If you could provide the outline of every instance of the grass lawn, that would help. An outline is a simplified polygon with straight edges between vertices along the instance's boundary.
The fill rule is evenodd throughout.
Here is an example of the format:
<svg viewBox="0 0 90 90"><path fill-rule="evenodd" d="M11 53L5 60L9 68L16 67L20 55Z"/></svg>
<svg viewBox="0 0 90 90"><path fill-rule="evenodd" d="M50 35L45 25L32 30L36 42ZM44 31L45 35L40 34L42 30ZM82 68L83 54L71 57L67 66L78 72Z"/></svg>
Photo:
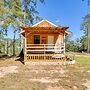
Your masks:
<svg viewBox="0 0 90 90"><path fill-rule="evenodd" d="M76 56L75 58L77 62L82 63L86 63L84 64L90 63L90 57L88 57Z"/></svg>
<svg viewBox="0 0 90 90"><path fill-rule="evenodd" d="M0 60L0 74L1 76L3 72L3 77L0 77L0 90L90 90L89 85L90 87L90 82L89 84L90 78L90 55L89 57L86 53L85 55L79 54L75 54L75 56L76 64L74 65L35 65L27 64L29 65L24 65L18 61L15 61L16 58L12 58L2 61L4 60ZM7 69L3 70L5 69L1 70L2 67L7 68L5 67L10 67L11 66L17 66L16 70L19 72L9 73L7 72L8 70L8 68ZM13 69L12 67L11 71ZM6 72L5 74L5 70L6 70Z"/></svg>

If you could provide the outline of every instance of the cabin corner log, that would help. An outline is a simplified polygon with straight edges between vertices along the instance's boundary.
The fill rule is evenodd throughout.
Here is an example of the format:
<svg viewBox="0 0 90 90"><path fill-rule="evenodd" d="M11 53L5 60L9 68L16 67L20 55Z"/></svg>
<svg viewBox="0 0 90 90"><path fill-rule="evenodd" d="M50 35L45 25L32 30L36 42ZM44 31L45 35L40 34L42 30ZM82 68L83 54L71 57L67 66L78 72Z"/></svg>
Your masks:
<svg viewBox="0 0 90 90"><path fill-rule="evenodd" d="M24 45L24 61L27 61L27 47L26 49L27 45L27 39L25 36L24 40L25 44ZM26 36L26 32L25 35Z"/></svg>

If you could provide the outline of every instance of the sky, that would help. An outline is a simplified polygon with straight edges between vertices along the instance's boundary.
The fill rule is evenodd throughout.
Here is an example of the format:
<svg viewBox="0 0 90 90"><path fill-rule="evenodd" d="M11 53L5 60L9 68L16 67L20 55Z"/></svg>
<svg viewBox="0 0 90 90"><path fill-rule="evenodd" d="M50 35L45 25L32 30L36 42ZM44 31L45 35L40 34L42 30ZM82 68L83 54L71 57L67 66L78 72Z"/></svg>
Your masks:
<svg viewBox="0 0 90 90"><path fill-rule="evenodd" d="M87 14L88 10L87 3L88 0L83 0L85 1L79 0L45 0L45 4L43 4L39 3L37 6L37 11L39 12L39 16L43 19L46 19L51 22L57 25L66 26L67 26L70 28L67 30L73 33L72 35L72 39L75 40L78 38L79 38L83 35L83 31L81 29L80 31L80 26L83 20L83 17ZM12 35L13 37L13 31L12 33L10 29L10 32L8 33L8 37L13 38Z"/></svg>
<svg viewBox="0 0 90 90"><path fill-rule="evenodd" d="M69 31L73 33L72 38L74 41L76 38L80 38L83 34L83 32L84 31L80 30L80 26L83 20L83 17L87 14L88 10L87 3L88 0L83 0L85 1L79 0L45 0L45 4L40 4L39 2L37 9L39 12L39 14L42 19L46 19L53 23L57 25L65 26L69 26L68 32Z"/></svg>

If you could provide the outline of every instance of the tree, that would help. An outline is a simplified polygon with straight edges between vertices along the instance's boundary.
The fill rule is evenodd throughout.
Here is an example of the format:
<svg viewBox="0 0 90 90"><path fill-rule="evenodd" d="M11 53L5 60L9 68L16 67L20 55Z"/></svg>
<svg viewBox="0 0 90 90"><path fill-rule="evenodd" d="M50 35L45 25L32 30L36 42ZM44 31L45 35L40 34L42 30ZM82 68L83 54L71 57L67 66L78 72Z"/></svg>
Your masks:
<svg viewBox="0 0 90 90"><path fill-rule="evenodd" d="M80 39L80 45L81 43L80 51L86 51L87 49L87 36L82 36Z"/></svg>
<svg viewBox="0 0 90 90"><path fill-rule="evenodd" d="M3 40L4 36L3 38L3 34L0 30L0 53L2 53L2 48L4 45Z"/></svg>
<svg viewBox="0 0 90 90"><path fill-rule="evenodd" d="M88 13L84 18L82 26L84 32L87 37L87 51L89 54L90 50L90 0L88 0ZM83 1L84 1L85 0L83 0Z"/></svg>
<svg viewBox="0 0 90 90"><path fill-rule="evenodd" d="M39 14L38 13L36 9L37 3L39 2L43 3L45 1L43 0L0 0L0 24L1 32L4 32L4 34L7 34L8 28L10 25L13 29L14 34L13 43L13 54L15 54L14 50L15 52L15 43L14 45L15 39L15 35L18 29L19 33L20 31L20 26L24 25L28 25L30 26L33 22L35 19L39 18L38 15L35 14Z"/></svg>
<svg viewBox="0 0 90 90"><path fill-rule="evenodd" d="M70 37L72 36L66 36L65 41L66 44L65 47L66 52L71 52L69 51L74 52L75 50L75 42L73 40L72 41ZM72 47L72 48L71 49L71 47Z"/></svg>
<svg viewBox="0 0 90 90"><path fill-rule="evenodd" d="M74 51L77 52L81 51L80 50L81 45L80 44L80 39L78 37L75 42L74 49L75 47Z"/></svg>

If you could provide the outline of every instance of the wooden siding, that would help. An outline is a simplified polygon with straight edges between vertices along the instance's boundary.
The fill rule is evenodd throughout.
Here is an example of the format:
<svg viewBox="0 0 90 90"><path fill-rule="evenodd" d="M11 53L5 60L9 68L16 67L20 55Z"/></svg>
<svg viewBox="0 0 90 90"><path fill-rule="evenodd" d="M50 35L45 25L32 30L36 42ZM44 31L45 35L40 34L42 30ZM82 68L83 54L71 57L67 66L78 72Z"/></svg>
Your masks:
<svg viewBox="0 0 90 90"><path fill-rule="evenodd" d="M42 41L42 37L46 37L46 41L47 43L44 44L49 44L48 43L48 36L54 36L54 44L59 44L63 43L63 38L64 38L63 34L29 34L27 37L27 44L34 44L34 35L40 35L40 44L43 44Z"/></svg>

